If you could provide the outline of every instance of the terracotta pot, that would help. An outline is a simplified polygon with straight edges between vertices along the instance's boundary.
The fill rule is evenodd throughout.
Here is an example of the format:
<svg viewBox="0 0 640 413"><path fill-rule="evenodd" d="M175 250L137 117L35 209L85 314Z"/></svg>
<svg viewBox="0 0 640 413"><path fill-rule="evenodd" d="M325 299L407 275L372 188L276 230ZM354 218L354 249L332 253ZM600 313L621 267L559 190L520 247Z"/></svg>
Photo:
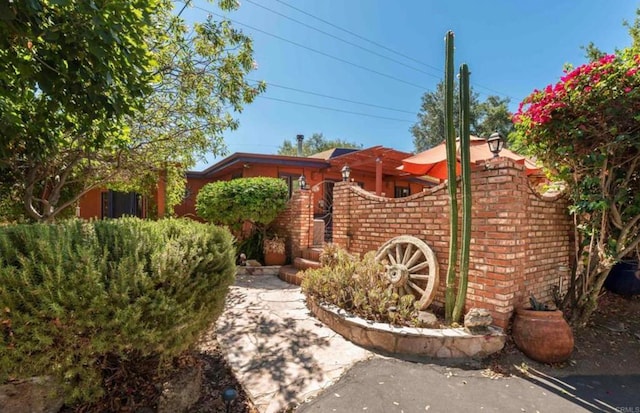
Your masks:
<svg viewBox="0 0 640 413"><path fill-rule="evenodd" d="M265 251L264 256L265 265L269 266L278 265L284 265L286 261L286 254L284 253L270 252L266 252Z"/></svg>
<svg viewBox="0 0 640 413"><path fill-rule="evenodd" d="M546 363L555 363L567 360L573 351L574 341L572 330L564 318L561 310L550 311L537 311L525 309L518 309L513 323L512 334L516 346L526 355L534 360Z"/></svg>

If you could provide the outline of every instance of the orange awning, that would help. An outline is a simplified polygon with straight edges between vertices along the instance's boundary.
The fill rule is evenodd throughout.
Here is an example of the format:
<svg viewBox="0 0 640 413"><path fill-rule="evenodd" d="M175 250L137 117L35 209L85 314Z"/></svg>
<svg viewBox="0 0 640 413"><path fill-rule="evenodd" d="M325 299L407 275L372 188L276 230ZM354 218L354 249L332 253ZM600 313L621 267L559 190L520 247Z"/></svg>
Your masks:
<svg viewBox="0 0 640 413"><path fill-rule="evenodd" d="M447 179L446 147L444 142L437 146L408 158L402 160L402 165L398 169L410 174L419 176L428 175L442 180ZM470 158L472 164L479 161L491 159L494 155L490 151L485 139L471 136ZM503 149L500 153L500 157L506 157L512 159L517 163L525 165L527 172L527 176L540 170L532 161L507 149ZM457 157L456 174L460 175L460 155L459 140L458 140L456 153Z"/></svg>

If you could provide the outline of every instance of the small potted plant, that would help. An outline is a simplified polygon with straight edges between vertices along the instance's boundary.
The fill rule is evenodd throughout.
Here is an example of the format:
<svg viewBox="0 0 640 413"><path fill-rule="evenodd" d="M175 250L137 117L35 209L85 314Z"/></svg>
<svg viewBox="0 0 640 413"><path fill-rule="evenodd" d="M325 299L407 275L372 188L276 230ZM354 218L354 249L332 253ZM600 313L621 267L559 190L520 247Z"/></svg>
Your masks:
<svg viewBox="0 0 640 413"><path fill-rule="evenodd" d="M512 334L515 344L525 355L534 360L546 363L555 363L567 360L573 351L574 340L571 328L564 318L562 311L552 308L540 302L532 294L529 300L530 307L517 309L512 328Z"/></svg>
<svg viewBox="0 0 640 413"><path fill-rule="evenodd" d="M285 239L277 234L272 234L265 237L263 241L263 249L265 265L282 265L286 263L286 258Z"/></svg>

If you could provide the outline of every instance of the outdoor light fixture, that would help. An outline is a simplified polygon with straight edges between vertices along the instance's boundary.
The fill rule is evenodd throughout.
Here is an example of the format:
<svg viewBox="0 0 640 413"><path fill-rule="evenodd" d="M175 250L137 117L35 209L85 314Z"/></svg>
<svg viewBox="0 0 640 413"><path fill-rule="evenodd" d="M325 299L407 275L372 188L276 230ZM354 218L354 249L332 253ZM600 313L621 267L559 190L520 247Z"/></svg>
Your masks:
<svg viewBox="0 0 640 413"><path fill-rule="evenodd" d="M230 411L231 403L237 396L237 391L233 388L229 387L224 390L222 394L222 398L225 403L226 407L226 412L229 413Z"/></svg>
<svg viewBox="0 0 640 413"><path fill-rule="evenodd" d="M502 135L497 132L493 132L487 140L487 143L491 152L494 158L498 157L500 152L504 147L504 140Z"/></svg>
<svg viewBox="0 0 640 413"><path fill-rule="evenodd" d="M303 173L299 178L298 181L300 190L301 189L305 189L306 187L306 179Z"/></svg>
<svg viewBox="0 0 640 413"><path fill-rule="evenodd" d="M341 170L342 178L344 182L345 182L349 181L351 170L349 166L345 164Z"/></svg>

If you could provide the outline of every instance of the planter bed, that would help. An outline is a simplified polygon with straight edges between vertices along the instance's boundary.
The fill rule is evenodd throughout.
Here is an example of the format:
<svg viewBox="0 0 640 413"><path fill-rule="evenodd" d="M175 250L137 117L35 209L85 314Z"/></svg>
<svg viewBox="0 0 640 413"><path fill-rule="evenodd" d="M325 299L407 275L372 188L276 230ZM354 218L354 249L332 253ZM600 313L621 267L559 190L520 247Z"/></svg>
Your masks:
<svg viewBox="0 0 640 413"><path fill-rule="evenodd" d="M487 334L471 334L463 328L447 328L441 329L402 327L394 326L384 323L377 323L354 316L335 306L318 303L314 300L307 298L307 304L312 313L320 320L342 336L360 346L394 354L425 356L437 358L454 358L485 357L501 350L505 343L506 337L501 329L496 327L489 327Z"/></svg>

